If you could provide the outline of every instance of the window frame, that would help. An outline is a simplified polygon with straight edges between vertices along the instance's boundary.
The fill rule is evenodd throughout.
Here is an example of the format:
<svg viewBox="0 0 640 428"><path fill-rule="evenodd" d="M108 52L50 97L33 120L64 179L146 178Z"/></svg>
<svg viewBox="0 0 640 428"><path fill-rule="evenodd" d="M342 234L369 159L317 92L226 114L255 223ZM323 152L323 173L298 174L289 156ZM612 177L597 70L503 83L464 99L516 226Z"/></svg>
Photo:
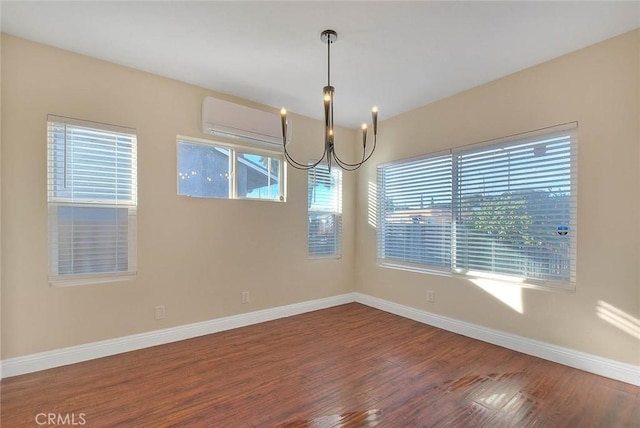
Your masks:
<svg viewBox="0 0 640 428"><path fill-rule="evenodd" d="M52 286L62 286L85 285L130 280L136 277L137 273L137 135L136 129L50 114L47 117L47 195L48 217L48 283ZM109 198L101 199L96 197L66 196L59 195L57 189L60 171L56 170L57 155L55 150L60 150L52 134L52 129L64 126L65 142L64 150L66 154L67 126L87 129L109 134L114 137L118 134L127 136L131 142L131 147L129 152L131 165L128 171L131 175L129 193L129 198L120 199L116 196L115 201ZM60 208L70 208L123 209L127 210L126 234L127 238L127 270L89 273L59 273L60 263L59 243L62 225L58 222ZM67 159L65 154L63 173L67 174Z"/></svg>
<svg viewBox="0 0 640 428"><path fill-rule="evenodd" d="M287 169L284 157L281 151L260 148L247 144L235 144L217 140L212 140L180 135L176 135L176 192L177 196L201 199L242 200L278 202L286 202L287 176ZM229 151L228 170L228 197L208 196L192 195L184 193L180 193L180 147L181 143L224 149ZM238 165L238 156L243 155L254 155L278 160L280 166L277 173L279 184L278 194L276 198L254 197L243 196L238 193L238 184L239 180L238 175L239 170Z"/></svg>
<svg viewBox="0 0 640 428"><path fill-rule="evenodd" d="M447 150L381 164L377 166L377 248L377 265L382 267L463 278L489 278L526 287L574 291L577 283L577 231L578 227L577 198L577 178L578 126L577 122L569 123L459 147ZM527 276L523 274L513 275L473 269L464 269L456 266L457 249L456 234L459 226L455 211L459 208L460 198L457 194L461 191L457 182L456 157L466 153L478 153L498 147L504 147L518 143L542 141L551 136L563 133L569 135L569 171L570 179L568 204L570 213L569 260L569 279L544 279ZM449 237L451 248L451 263L447 266L441 266L417 263L385 257L384 239L385 228L384 191L381 187L381 175L386 168L439 157L448 153L451 157L451 228Z"/></svg>
<svg viewBox="0 0 640 428"><path fill-rule="evenodd" d="M309 260L319 260L342 259L342 242L343 200L343 176L341 168L333 168L329 173L329 168L327 163L323 162L307 172L307 214L308 218L307 225L307 252ZM336 174L338 177L334 184L337 184L337 189L331 189L331 193L338 192L334 196L337 200L337 210L312 210L311 197L310 193L312 189L311 178L311 172L316 170L317 167L323 169L329 174ZM310 240L311 230L311 215L330 215L334 217L335 251L330 254L312 254L312 244ZM316 162L308 162L313 165Z"/></svg>

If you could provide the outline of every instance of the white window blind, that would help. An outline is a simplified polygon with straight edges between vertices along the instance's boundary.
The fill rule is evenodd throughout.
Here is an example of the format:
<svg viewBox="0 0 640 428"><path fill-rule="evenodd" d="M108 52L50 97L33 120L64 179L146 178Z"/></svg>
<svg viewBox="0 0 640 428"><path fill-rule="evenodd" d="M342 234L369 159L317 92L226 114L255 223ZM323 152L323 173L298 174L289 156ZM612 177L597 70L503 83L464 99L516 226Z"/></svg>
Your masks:
<svg viewBox="0 0 640 428"><path fill-rule="evenodd" d="M548 130L457 149L445 154L438 154L378 166L378 254L381 263L431 270L442 270L463 274L497 274L517 280L570 287L575 286L576 266L577 193L577 148L575 124Z"/></svg>
<svg viewBox="0 0 640 428"><path fill-rule="evenodd" d="M308 252L310 257L339 257L341 253L342 209L342 171L336 167L330 171L327 166L322 164L308 171Z"/></svg>
<svg viewBox="0 0 640 428"><path fill-rule="evenodd" d="M48 192L49 226L49 280L53 283L69 281L88 281L132 275L136 273L136 217L137 203L136 140L135 130L53 116L48 116Z"/></svg>
<svg viewBox="0 0 640 428"><path fill-rule="evenodd" d="M456 193L455 204L456 223L454 268L462 272L474 271L489 272L536 280L569 283L575 282L576 182L576 166L575 133L570 130L479 147L454 151Z"/></svg>
<svg viewBox="0 0 640 428"><path fill-rule="evenodd" d="M451 258L451 206L452 201L451 176L451 153L446 153L378 167L379 211L381 217L378 232L378 252L381 259L398 262L436 267L449 267Z"/></svg>

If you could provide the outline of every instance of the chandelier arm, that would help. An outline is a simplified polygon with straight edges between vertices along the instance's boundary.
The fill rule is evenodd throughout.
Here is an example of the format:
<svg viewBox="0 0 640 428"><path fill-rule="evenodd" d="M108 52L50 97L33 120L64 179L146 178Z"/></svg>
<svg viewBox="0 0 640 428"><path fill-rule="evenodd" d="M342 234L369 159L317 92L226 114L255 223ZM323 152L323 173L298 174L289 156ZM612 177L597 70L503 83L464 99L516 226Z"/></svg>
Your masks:
<svg viewBox="0 0 640 428"><path fill-rule="evenodd" d="M359 168L363 165L362 163L354 164L351 166L346 165L340 161L336 161L337 164L343 169L347 171L353 171Z"/></svg>
<svg viewBox="0 0 640 428"><path fill-rule="evenodd" d="M316 167L318 165L328 156L326 148L319 160L311 164L304 164L295 160L289 153L283 140L283 151L286 159L292 167L296 169L303 170L309 170Z"/></svg>
<svg viewBox="0 0 640 428"><path fill-rule="evenodd" d="M286 159L290 166L291 166L296 169L301 170L308 170L312 168L312 166L308 165L301 164L297 162L288 156L286 156Z"/></svg>
<svg viewBox="0 0 640 428"><path fill-rule="evenodd" d="M294 167L298 168L299 169L305 169L309 167L309 165L298 162L296 160L292 158L290 154L285 150L285 157L288 162Z"/></svg>
<svg viewBox="0 0 640 428"><path fill-rule="evenodd" d="M312 167L308 165L303 165L296 162L288 157L287 156L287 161L289 165L295 169L300 170L307 171L311 169L312 169Z"/></svg>
<svg viewBox="0 0 640 428"><path fill-rule="evenodd" d="M377 135L374 135L374 140L372 149L370 153L365 158L366 151L363 150L363 158L360 162L352 164L347 162L342 161L337 155L334 148L334 157L338 162L340 164L345 165L351 167L358 166L358 167L370 159L374 152L376 148L377 142Z"/></svg>
<svg viewBox="0 0 640 428"><path fill-rule="evenodd" d="M320 159L316 162L312 164L304 164L297 161L291 156L285 146L284 149L284 154L286 159L292 167L296 169L303 170L309 170L317 166L327 155L325 151Z"/></svg>
<svg viewBox="0 0 640 428"><path fill-rule="evenodd" d="M335 148L335 143L334 145L333 152L333 156L340 165L354 166L362 164L364 161L365 156L366 152L366 148L363 148L363 152L362 159L360 162L353 164L343 161L339 157ZM375 148L375 143L374 146Z"/></svg>
<svg viewBox="0 0 640 428"><path fill-rule="evenodd" d="M371 157L375 151L377 144L377 134L374 134L374 141L372 149L368 156L361 162L364 163L368 161Z"/></svg>
<svg viewBox="0 0 640 428"><path fill-rule="evenodd" d="M333 157L336 163L337 164L344 170L348 171L352 171L356 170L361 167L364 162L366 152L364 149L362 159L360 162L353 164L342 161L335 151L333 153Z"/></svg>
<svg viewBox="0 0 640 428"><path fill-rule="evenodd" d="M362 160L360 162L354 163L349 163L342 160L338 155L334 149L333 156L333 157L340 166L341 168L346 169L345 167L355 167L360 165L363 163L365 156L365 152L363 152Z"/></svg>
<svg viewBox="0 0 640 428"><path fill-rule="evenodd" d="M327 156L326 152L325 152L322 157L317 161L315 163L308 165L311 167L309 168L314 168L320 164L325 158Z"/></svg>
<svg viewBox="0 0 640 428"><path fill-rule="evenodd" d="M334 152L334 154L333 158L336 164L342 169L346 171L354 171L361 167L363 163L353 164L346 164L339 159Z"/></svg>

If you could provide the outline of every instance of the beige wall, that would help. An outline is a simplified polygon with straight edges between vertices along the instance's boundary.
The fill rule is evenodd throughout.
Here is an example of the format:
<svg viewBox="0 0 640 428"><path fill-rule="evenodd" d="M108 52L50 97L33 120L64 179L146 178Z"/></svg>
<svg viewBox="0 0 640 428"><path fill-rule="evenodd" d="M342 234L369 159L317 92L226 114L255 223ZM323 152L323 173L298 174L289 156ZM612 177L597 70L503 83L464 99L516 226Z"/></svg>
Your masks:
<svg viewBox="0 0 640 428"><path fill-rule="evenodd" d="M358 291L420 309L507 332L633 364L640 364L640 297L639 272L640 134L639 130L640 34L639 30L559 58L385 121L381 124L379 148L374 161L358 176L357 248L356 278ZM578 236L577 285L575 292L549 291L497 285L494 296L465 279L408 272L376 266L376 228L364 220L369 209L369 187L375 183L377 164L573 121L578 121ZM614 320L608 322L598 316L598 308L607 314L635 324L635 336ZM505 304L502 299L522 300L522 314ZM431 304L426 303L426 290L435 290L436 302Z"/></svg>
<svg viewBox="0 0 640 428"><path fill-rule="evenodd" d="M2 355L2 300L1 298L2 294L2 229L1 225L2 223L2 173L1 138L2 126L1 128L2 118L2 113L1 101L0 103L0 360ZM2 68L2 57L1 52L2 44L2 40L0 37L0 81L1 83ZM0 85L0 102L2 91L1 84Z"/></svg>
<svg viewBox="0 0 640 428"><path fill-rule="evenodd" d="M1 217L2 359L345 293L354 290L457 319L629 363L640 364L640 339L598 316L598 306L632 322L640 319L640 182L640 31L635 31L382 122L377 155L358 175L345 174L344 257L338 261L310 262L306 256L306 174L289 169L287 203L194 199L176 196L176 134L205 138L200 132L200 103L211 91L4 35L2 39ZM578 283L575 293L498 286L507 297L522 300L522 314L466 280L376 267L376 229L368 222L370 185L375 183L375 164L573 121L579 121ZM54 288L47 285L46 117L49 113L137 128L139 177L138 276L134 281L86 286ZM295 142L320 141L321 123L294 115ZM153 319L155 305L167 305L167 318L159 322ZM316 154L301 144L295 146L301 159ZM250 290L252 304L240 305L240 291ZM355 132L341 130L340 140L356 140ZM435 290L436 303L426 304L426 290Z"/></svg>
<svg viewBox="0 0 640 428"><path fill-rule="evenodd" d="M353 290L355 175L344 175L344 255L341 260L308 261L306 247L307 173L288 169L288 202L280 203L261 201L202 199L176 196L176 134L206 138L200 131L201 102L211 91L5 35L2 39L2 267L2 359L133 334L345 293ZM115 124L138 129L138 277L133 281L70 287L49 287L47 277L46 114L52 114ZM295 133L292 147L302 160L314 155L321 145L322 123L293 115ZM154 306L166 305L166 320L154 321ZM355 131L341 130L337 136L342 140L355 141ZM240 304L240 292L250 290L251 304Z"/></svg>

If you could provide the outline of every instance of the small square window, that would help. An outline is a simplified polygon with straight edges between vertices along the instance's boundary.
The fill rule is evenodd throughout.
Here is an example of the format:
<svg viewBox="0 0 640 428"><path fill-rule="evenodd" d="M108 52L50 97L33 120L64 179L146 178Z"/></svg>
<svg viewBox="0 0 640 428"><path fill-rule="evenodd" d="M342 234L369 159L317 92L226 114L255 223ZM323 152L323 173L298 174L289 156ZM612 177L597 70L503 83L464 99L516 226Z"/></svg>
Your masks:
<svg viewBox="0 0 640 428"><path fill-rule="evenodd" d="M209 145L180 142L178 153L178 194L195 197L214 198L229 198L230 190L230 161L231 151L227 148Z"/></svg>
<svg viewBox="0 0 640 428"><path fill-rule="evenodd" d="M234 199L256 199L284 201L284 165L282 154L275 152L232 145L218 144L207 141L193 141L178 139L178 170L177 174L178 188L178 194L192 197Z"/></svg>

